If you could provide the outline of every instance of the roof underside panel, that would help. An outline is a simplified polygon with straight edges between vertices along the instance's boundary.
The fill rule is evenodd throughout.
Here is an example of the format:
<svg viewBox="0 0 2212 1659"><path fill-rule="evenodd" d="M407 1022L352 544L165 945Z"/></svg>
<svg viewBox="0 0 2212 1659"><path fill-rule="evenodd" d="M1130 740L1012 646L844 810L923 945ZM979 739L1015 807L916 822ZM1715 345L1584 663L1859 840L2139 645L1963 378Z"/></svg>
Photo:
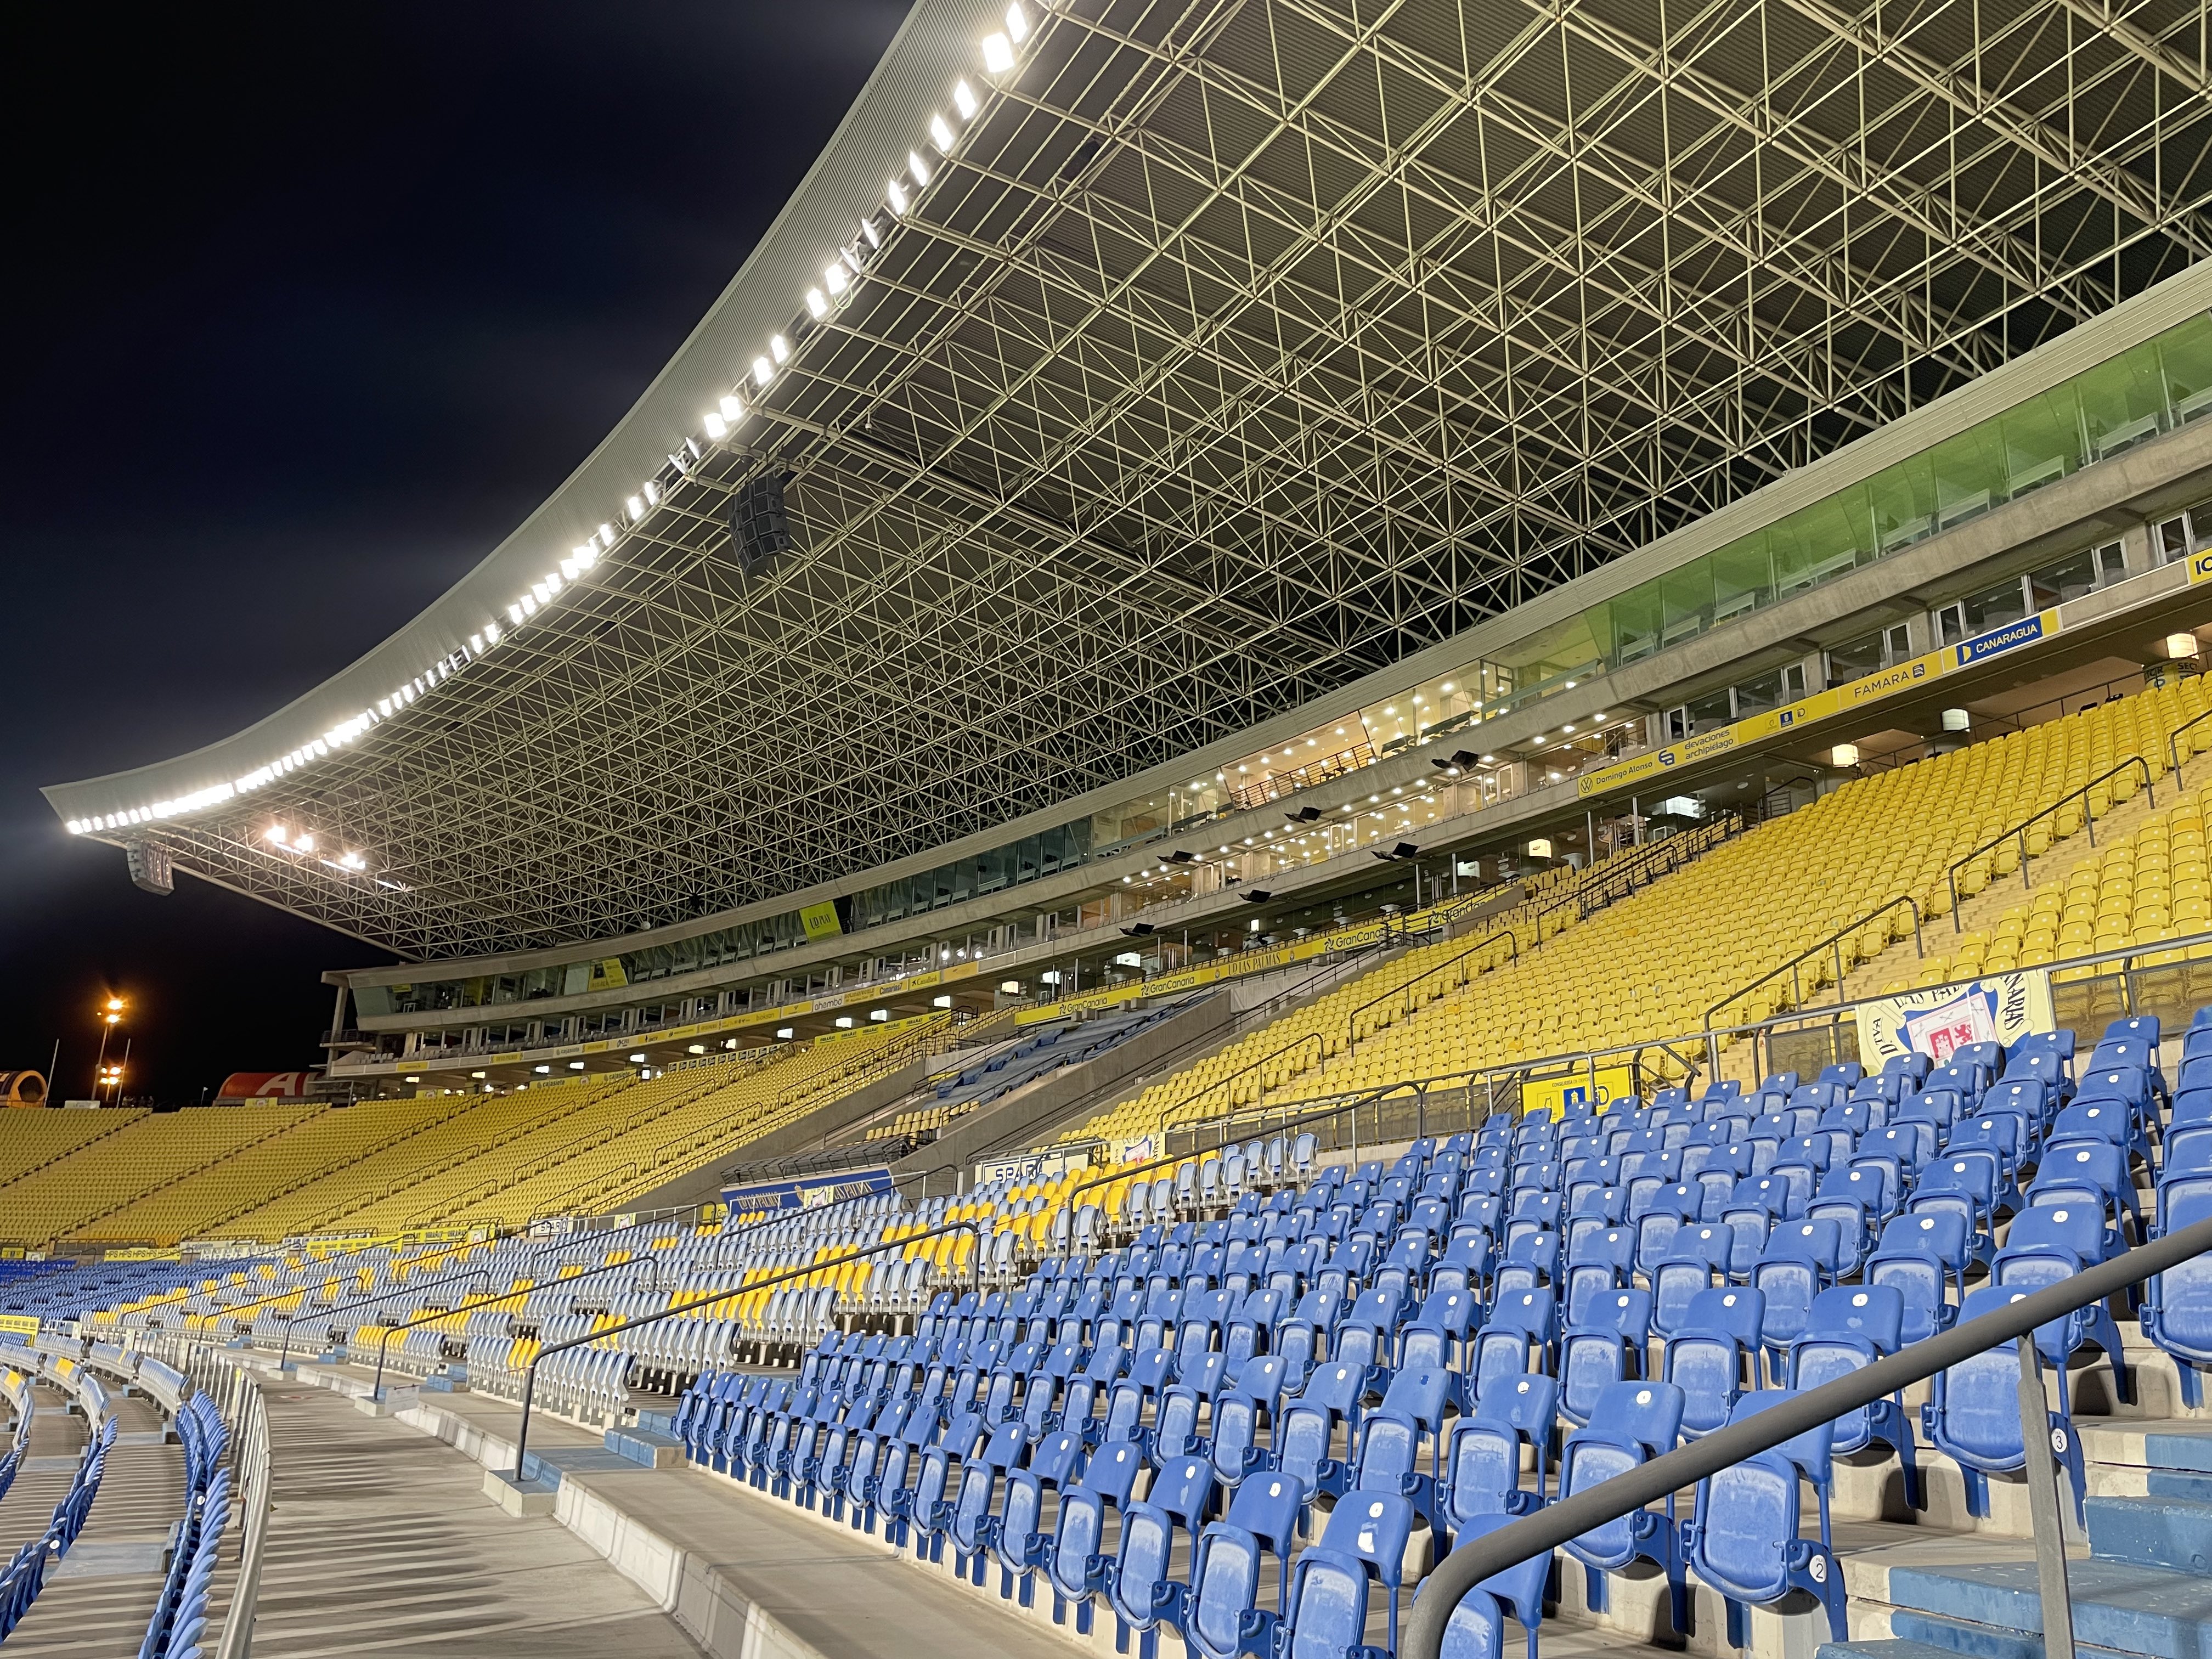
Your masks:
<svg viewBox="0 0 2212 1659"><path fill-rule="evenodd" d="M1139 772L1305 702L1654 539L2110 307L2212 250L2204 6L1928 0L1854 9L1828 0L1572 0L1534 6L1490 0L1067 0L830 323L811 331L757 415L532 627L343 753L232 805L159 826L182 866L421 958L556 945L674 922L916 854ZM786 473L797 550L753 579L740 574L726 525L731 491L762 471ZM369 854L387 886L270 855L260 831L286 816Z"/></svg>

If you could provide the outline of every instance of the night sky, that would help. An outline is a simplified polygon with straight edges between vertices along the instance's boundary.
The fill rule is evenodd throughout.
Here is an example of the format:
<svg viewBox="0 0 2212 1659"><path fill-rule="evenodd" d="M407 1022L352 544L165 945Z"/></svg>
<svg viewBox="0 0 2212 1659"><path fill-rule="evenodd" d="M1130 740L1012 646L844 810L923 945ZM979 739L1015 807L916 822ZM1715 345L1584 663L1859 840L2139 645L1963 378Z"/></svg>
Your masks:
<svg viewBox="0 0 2212 1659"><path fill-rule="evenodd" d="M899 1L382 5L334 12L252 5L152 10L12 7L6 26L11 247L3 265L9 347L0 374L8 738L0 745L0 1068L46 1066L60 1038L59 1094L88 1092L98 996L111 987L132 998L132 1093L193 1101L229 1072L314 1064L331 1006L322 969L384 960L374 949L182 875L166 900L129 886L120 851L68 838L37 787L158 760L228 735L318 683L417 612L522 520L622 416L730 279L847 110L904 15Z"/></svg>

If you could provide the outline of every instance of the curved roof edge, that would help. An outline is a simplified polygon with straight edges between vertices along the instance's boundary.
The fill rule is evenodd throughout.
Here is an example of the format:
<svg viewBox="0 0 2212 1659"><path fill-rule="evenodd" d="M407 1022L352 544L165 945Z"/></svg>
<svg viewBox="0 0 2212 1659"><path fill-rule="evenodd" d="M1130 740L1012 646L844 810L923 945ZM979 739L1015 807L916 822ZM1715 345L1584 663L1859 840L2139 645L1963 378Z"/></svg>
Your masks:
<svg viewBox="0 0 2212 1659"><path fill-rule="evenodd" d="M455 653L605 521L702 428L702 416L744 376L744 367L804 310L803 293L882 195L961 73L973 73L976 42L990 25L991 8L966 0L918 0L815 162L727 286L618 423L546 501L462 578L400 629L326 680L241 732L166 761L43 788L58 815L70 820L140 808L153 799L181 797L230 781L316 739Z"/></svg>

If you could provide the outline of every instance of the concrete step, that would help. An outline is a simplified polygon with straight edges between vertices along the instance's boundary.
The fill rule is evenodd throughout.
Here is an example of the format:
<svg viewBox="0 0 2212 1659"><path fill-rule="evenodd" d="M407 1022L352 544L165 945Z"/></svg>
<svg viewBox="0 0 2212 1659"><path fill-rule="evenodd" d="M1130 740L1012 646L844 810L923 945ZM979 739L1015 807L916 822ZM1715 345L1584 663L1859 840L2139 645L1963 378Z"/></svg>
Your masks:
<svg viewBox="0 0 2212 1659"><path fill-rule="evenodd" d="M2212 1504L2177 1497L2092 1497L2086 1504L2086 1521L2093 1559L2125 1564L2157 1565L2201 1575L2212 1569Z"/></svg>
<svg viewBox="0 0 2212 1659"><path fill-rule="evenodd" d="M2034 1559L2026 1551L2018 1561L1949 1565L1940 1569L1894 1565L1887 1576L1891 1634L1992 1659L2040 1659L2042 1611ZM2163 1566L2092 1559L2068 1562L2076 1643L2158 1659L2196 1659L2212 1646L2212 1577Z"/></svg>
<svg viewBox="0 0 2212 1659"><path fill-rule="evenodd" d="M685 1449L680 1440L650 1428L608 1428L604 1436L605 1448L630 1462L647 1468L681 1468L686 1461Z"/></svg>

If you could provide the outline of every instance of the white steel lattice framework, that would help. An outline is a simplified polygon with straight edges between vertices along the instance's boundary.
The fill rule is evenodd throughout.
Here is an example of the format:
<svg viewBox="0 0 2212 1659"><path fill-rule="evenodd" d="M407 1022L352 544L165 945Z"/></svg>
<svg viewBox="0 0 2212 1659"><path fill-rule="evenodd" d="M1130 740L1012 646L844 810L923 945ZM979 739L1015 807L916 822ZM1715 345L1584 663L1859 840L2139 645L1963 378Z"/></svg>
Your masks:
<svg viewBox="0 0 2212 1659"><path fill-rule="evenodd" d="M1915 0L1863 6L1812 0L1030 0L1018 62L982 73L976 45L1000 23L981 1L922 0L823 157L724 299L608 443L529 524L374 659L212 751L50 792L59 813L111 841L156 840L182 868L422 959L561 944L672 923L880 864L1049 805L1246 728L1586 571L1956 386L2212 252L2208 0ZM525 625L351 742L246 794L120 829L113 817L266 763L450 651L651 475L659 498ZM763 471L787 474L797 550L757 576L739 571L726 520L733 489ZM841 242L863 251L849 292L818 322L799 303ZM271 853L271 821L311 823L364 868ZM981 100L945 155L921 138L957 81ZM884 185L919 143L930 179L891 214ZM772 330L792 349L765 391L747 373ZM711 410L741 382L746 412L717 442Z"/></svg>

